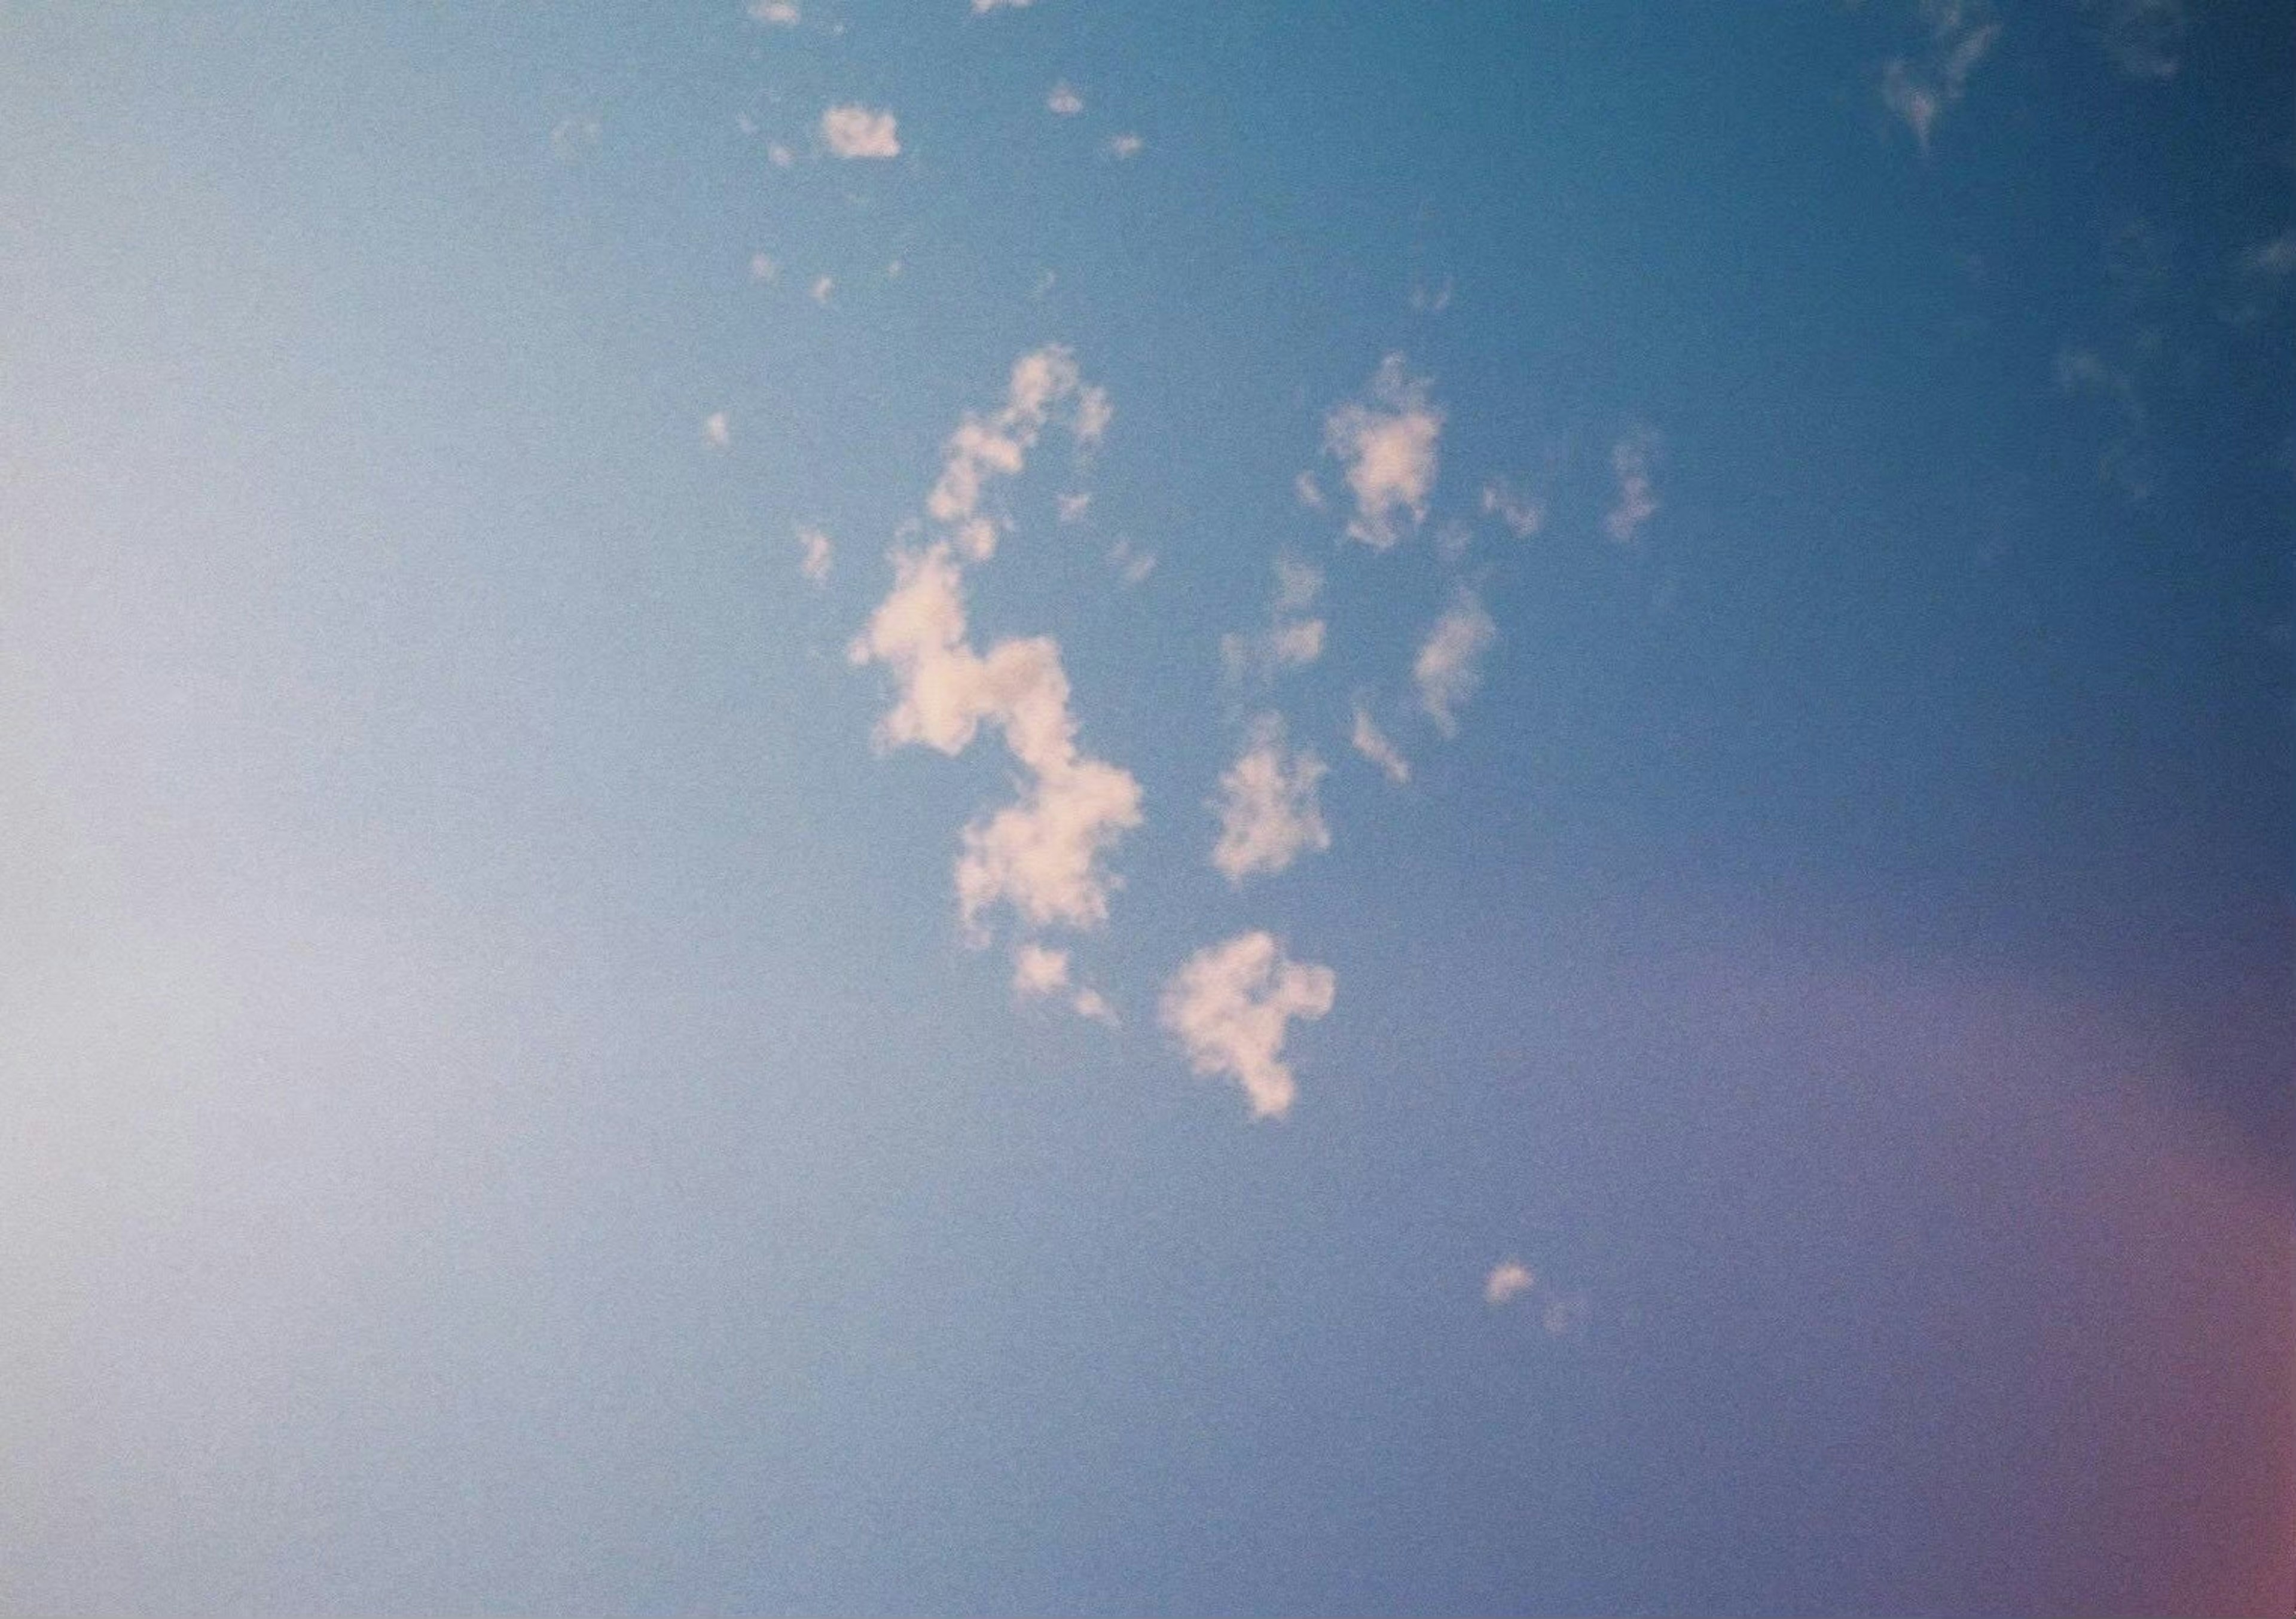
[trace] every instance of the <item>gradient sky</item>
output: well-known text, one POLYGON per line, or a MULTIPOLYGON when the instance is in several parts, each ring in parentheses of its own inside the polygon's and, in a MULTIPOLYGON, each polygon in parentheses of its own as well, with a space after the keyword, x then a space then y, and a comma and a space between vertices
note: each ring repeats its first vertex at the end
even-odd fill
POLYGON ((215 4, 0 0, 0 1607, 11 1612, 2289 1612, 2296 1583, 2296 15, 2274 0, 1892 0, 1762 6, 1018 0, 215 4))

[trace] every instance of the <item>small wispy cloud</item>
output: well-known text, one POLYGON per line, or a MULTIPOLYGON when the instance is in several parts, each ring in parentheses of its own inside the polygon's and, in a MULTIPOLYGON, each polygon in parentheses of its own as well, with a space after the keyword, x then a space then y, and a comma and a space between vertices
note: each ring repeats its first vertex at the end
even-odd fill
POLYGON ((549 144, 554 156, 561 161, 573 162, 594 151, 601 143, 602 128, 599 119, 589 115, 570 115, 558 120, 550 133, 549 144))
POLYGON ((1499 477, 1484 485, 1480 504, 1484 515, 1496 517, 1517 538, 1527 539, 1538 534, 1544 524, 1546 508, 1543 500, 1517 489, 1506 478, 1499 477))
POLYGON ((1404 523, 1414 529, 1425 520, 1428 501, 1438 475, 1438 442, 1445 417, 1431 401, 1429 381, 1409 375, 1402 355, 1385 357, 1362 397, 1334 409, 1325 420, 1324 453, 1341 462, 1354 501, 1354 513, 1345 529, 1349 536, 1379 551, 1397 544, 1404 523))
POLYGON ((1423 707, 1446 736, 1457 734, 1457 711, 1480 686, 1480 662, 1496 639, 1496 627, 1478 598, 1463 587, 1451 606, 1437 621, 1414 662, 1413 675, 1423 707))
POLYGON ((1196 952, 1170 981, 1160 1002, 1160 1022, 1177 1039, 1194 1072, 1204 1076, 1227 1075, 1242 1086, 1255 1118, 1282 1117, 1296 1098, 1295 1075, 1282 1055, 1292 1022, 1321 1019, 1335 1003, 1335 976, 1328 967, 1291 961, 1270 933, 1256 930, 1196 952))
POLYGON ((818 527, 804 527, 798 529, 796 537, 800 552, 800 569, 804 577, 816 584, 825 583, 832 570, 833 557, 833 544, 828 536, 818 527))
POLYGON ((750 0, 745 12, 752 21, 769 26, 794 27, 801 20, 800 7, 793 0, 750 0))
POLYGON ((2082 0, 2082 8, 2102 47, 2123 75, 2135 79, 2164 80, 2175 76, 2180 66, 2180 54, 2191 23, 2183 0, 2082 0))
POLYGON ((2296 274, 2296 228, 2284 232, 2246 251, 2240 258, 2239 267, 2245 274, 2277 281, 2296 274))
POLYGON ((1303 470, 1296 475, 1293 484, 1294 494, 1300 504, 1308 509, 1319 511, 1324 510, 1326 505, 1325 496, 1312 472, 1303 470))
POLYGON ((1317 786, 1328 769, 1311 750, 1288 751, 1282 718, 1270 713, 1254 721, 1243 752, 1221 777, 1219 796, 1211 805, 1220 820, 1221 833, 1211 855, 1212 864, 1237 887, 1250 875, 1280 873, 1303 853, 1328 850, 1332 838, 1320 812, 1317 786))
POLYGON ((818 130, 824 146, 835 157, 851 159, 890 159, 901 154, 895 114, 888 110, 872 109, 858 103, 832 104, 823 113, 818 130))
POLYGON ((784 169, 790 168, 795 163, 795 153, 788 145, 777 142, 769 143, 767 149, 767 160, 775 168, 784 169))
POLYGON ((1070 434, 1081 446, 1098 443, 1112 419, 1114 410, 1104 389, 1083 382, 1071 351, 1054 344, 1032 352, 1016 362, 1009 379, 1005 406, 987 417, 969 412, 945 445, 942 470, 926 502, 929 515, 946 528, 969 560, 982 561, 993 555, 1005 525, 982 509, 983 495, 991 478, 1018 475, 1055 410, 1064 410, 1070 434))
POLYGON ((1048 111, 1059 117, 1071 117, 1083 112, 1085 106, 1084 100, 1078 92, 1064 81, 1055 84, 1048 94, 1046 104, 1048 111))
POLYGON ((1896 57, 1885 64, 1881 91, 1883 104, 1915 134, 1918 144, 1926 152, 1933 127, 1941 115, 1962 99, 1970 76, 1997 39, 2001 26, 1992 20, 1989 0, 1923 0, 1922 13, 1931 33, 1927 46, 1917 58, 1896 57))
POLYGON ((710 414, 703 420, 701 432, 705 442, 715 447, 723 448, 730 445, 730 425, 727 413, 721 411, 710 414))
POLYGON ((1126 586, 1137 586, 1153 572, 1158 561, 1157 552, 1136 547, 1128 538, 1119 537, 1109 549, 1106 560, 1126 586))
POLYGON ((808 290, 808 296, 818 305, 825 307, 832 298, 836 284, 833 277, 826 273, 816 276, 808 290))
POLYGON ((1536 1284, 1535 1274, 1519 1260, 1510 1259, 1495 1265, 1486 1278, 1483 1288, 1483 1297, 1487 1304, 1496 1307, 1504 1305, 1530 1291, 1536 1284))
POLYGON ((1409 764, 1379 726, 1364 703, 1358 700, 1354 707, 1350 744, 1357 752, 1381 770, 1391 782, 1400 786, 1409 781, 1411 772, 1409 764))
POLYGON ((971 9, 973 15, 982 15, 1000 10, 1012 10, 1025 9, 1033 4, 1033 0, 971 0, 971 9))
POLYGON ((1221 642, 1223 662, 1230 677, 1242 678, 1253 674, 1270 674, 1314 663, 1323 655, 1326 626, 1322 618, 1306 616, 1322 592, 1323 570, 1290 556, 1279 556, 1275 564, 1276 585, 1269 629, 1258 634, 1227 634, 1221 642))
POLYGON ((769 282, 777 279, 780 266, 775 259, 762 252, 752 253, 748 267, 751 280, 761 282, 769 282))
POLYGON ((1414 281, 1409 297, 1409 306, 1416 313, 1440 314, 1447 310, 1452 301, 1455 289, 1453 278, 1447 274, 1438 284, 1414 281))
POLYGON ((1119 161, 1134 159, 1144 149, 1144 138, 1136 133, 1125 132, 1111 136, 1104 143, 1103 150, 1107 155, 1119 161))
POLYGON ((1611 540, 1620 544, 1632 544, 1643 525, 1660 510, 1652 473, 1652 462, 1660 443, 1656 433, 1645 428, 1636 428, 1613 443, 1610 459, 1616 483, 1616 500, 1603 519, 1603 528, 1611 540))
POLYGON ((1027 941, 1015 949, 1013 988, 1016 999, 1026 1002, 1063 998, 1076 1014, 1115 1027, 1119 1021, 1112 1007, 1098 991, 1072 983, 1070 953, 1027 941))

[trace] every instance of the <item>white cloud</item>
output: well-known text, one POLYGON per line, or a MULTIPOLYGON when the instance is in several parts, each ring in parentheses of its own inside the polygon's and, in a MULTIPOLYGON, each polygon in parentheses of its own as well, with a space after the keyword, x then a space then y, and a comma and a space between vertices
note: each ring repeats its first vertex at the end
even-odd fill
POLYGON ((1274 565, 1277 584, 1274 609, 1279 615, 1297 613, 1312 607, 1320 596, 1324 582, 1324 571, 1314 565, 1289 556, 1279 555, 1274 565))
POLYGON ((1398 785, 1407 782, 1411 773, 1408 763, 1377 724, 1363 703, 1359 701, 1355 705, 1350 742, 1355 750, 1382 771, 1391 781, 1398 785))
POLYGON ((1111 546, 1106 558, 1126 586, 1136 586, 1142 583, 1153 572, 1158 561, 1157 554, 1152 551, 1136 548, 1128 539, 1120 537, 1111 546))
MULTIPOLYGON (((981 917, 993 904, 1006 903, 1030 926, 1095 927, 1106 921, 1110 892, 1121 881, 1105 870, 1102 859, 1125 832, 1141 824, 1141 793, 1136 779, 1121 768, 1076 753, 1070 735, 1062 735, 1057 755, 1039 760, 1022 757, 1037 773, 1020 802, 966 828, 955 877, 961 916, 972 937, 983 937, 981 917)), ((1067 684, 1057 666, 1057 646, 1047 639, 1040 643, 1053 660, 1049 677, 1064 700, 1067 684)), ((1017 643, 1006 642, 991 651, 995 655, 1017 643)))
POLYGON ((792 0, 751 0, 746 10, 750 19, 761 24, 787 27, 796 26, 800 20, 800 6, 792 0))
POLYGON ((1105 400, 1092 407, 1068 350, 1051 347, 1023 356, 1013 369, 1005 409, 985 420, 969 413, 953 438, 928 508, 952 536, 895 553, 896 584, 847 654, 855 664, 882 663, 893 670, 900 695, 876 728, 881 748, 917 743, 953 756, 968 747, 983 724, 994 725, 1026 773, 1020 800, 965 828, 955 875, 960 914, 970 939, 985 944, 984 913, 998 904, 1007 904, 1030 927, 1093 928, 1106 920, 1110 894, 1121 881, 1105 869, 1103 857, 1125 831, 1141 823, 1141 789, 1131 773, 1080 752, 1058 643, 1049 637, 1005 640, 981 656, 968 642, 959 550, 977 562, 993 552, 996 526, 978 513, 982 479, 988 473, 1017 474, 1054 406, 1075 397, 1078 415, 1106 421, 1105 400))
POLYGON ((817 276, 809 288, 809 296, 816 304, 825 307, 832 297, 835 287, 834 278, 829 274, 824 274, 817 276))
POLYGON ((1093 499, 1089 492, 1062 493, 1057 496, 1058 520, 1065 525, 1083 521, 1093 499))
POLYGON ((1279 622, 1269 634, 1266 646, 1271 661, 1277 666, 1306 666, 1318 660, 1324 650, 1325 624, 1321 618, 1279 622))
POLYGON ((1065 996, 1071 1010, 1079 1016, 1116 1027, 1119 1021, 1112 1007, 1098 991, 1071 983, 1070 953, 1026 941, 1015 950, 1013 987, 1016 998, 1025 1002, 1065 996))
POLYGON ((1230 677, 1241 678, 1256 672, 1270 673, 1315 663, 1324 650, 1325 625, 1324 619, 1299 617, 1318 599, 1324 581, 1321 568, 1288 556, 1279 556, 1275 562, 1276 583, 1270 629, 1259 634, 1231 634, 1222 636, 1222 659, 1230 677))
POLYGON ((1614 542, 1627 545, 1634 541, 1642 525, 1660 510, 1652 474, 1652 460, 1658 444, 1656 434, 1645 429, 1636 429, 1614 442, 1610 458, 1617 484, 1617 500, 1604 519, 1604 530, 1614 542))
POLYGON ((1254 722, 1243 752, 1220 780, 1220 797, 1211 806, 1219 816, 1222 830, 1211 856, 1212 863, 1235 886, 1252 874, 1281 872, 1305 852, 1328 850, 1332 838, 1321 814, 1316 789, 1327 768, 1311 750, 1287 753, 1282 720, 1271 713, 1254 722))
POLYGON ((1423 282, 1414 281, 1409 298, 1409 306, 1413 310, 1423 313, 1439 314, 1448 309, 1454 295, 1454 279, 1447 274, 1439 285, 1431 287, 1423 282))
POLYGON ((1085 105, 1082 96, 1071 86, 1063 81, 1055 85, 1048 94, 1046 105, 1048 110, 1057 116, 1068 117, 1081 113, 1085 105))
POLYGON ((752 280, 763 282, 776 280, 779 271, 778 263, 769 256, 762 252, 753 253, 749 262, 749 271, 752 280))
POLYGON ((980 15, 1002 9, 1026 9, 1034 0, 971 0, 972 12, 975 15, 980 15))
POLYGON ((1546 515, 1544 501, 1518 490, 1503 476, 1485 485, 1481 495, 1481 511, 1487 515, 1496 516, 1518 538, 1527 539, 1539 533, 1546 515))
POLYGON ((1044 998, 1070 987, 1070 959, 1069 952, 1047 947, 1030 942, 1021 944, 1015 951, 1013 985, 1015 994, 1026 999, 1044 998))
POLYGON ((825 582, 832 569, 833 552, 832 543, 825 533, 817 527, 805 527, 797 530, 797 539, 801 553, 800 568, 806 578, 817 584, 825 582))
POLYGON ((983 722, 999 726, 1010 751, 1029 773, 1021 801, 965 828, 955 876, 960 913, 972 937, 982 938, 981 918, 988 907, 1004 901, 1032 926, 1095 927, 1104 920, 1114 879, 1100 859, 1141 817, 1139 784, 1128 772, 1078 753, 1058 643, 1047 636, 1001 642, 983 658, 968 645, 960 569, 947 541, 919 552, 896 553, 897 584, 848 652, 854 663, 882 662, 894 669, 901 697, 876 728, 881 748, 921 744, 954 756, 969 746, 983 722))
POLYGON ((730 426, 727 414, 721 411, 711 414, 704 419, 701 430, 704 440, 712 446, 722 448, 730 444, 730 426))
POLYGON ((871 109, 858 103, 832 105, 823 114, 819 127, 821 137, 827 149, 838 158, 861 159, 889 159, 898 156, 901 150, 897 133, 897 119, 891 111, 871 109))
POLYGON ((1911 129, 1924 151, 1937 119, 1963 97, 1970 74, 1990 49, 2000 33, 2000 24, 1990 20, 1989 0, 1925 0, 1922 10, 1931 32, 1929 46, 1918 62, 1900 56, 1885 64, 1881 94, 1884 105, 1911 129))
POLYGON ((1398 519, 1406 519, 1414 529, 1425 520, 1428 499, 1438 475, 1438 440, 1444 421, 1443 413, 1430 403, 1428 380, 1409 377, 1401 355, 1390 355, 1382 362, 1362 398, 1332 411, 1325 423, 1324 452, 1342 463, 1356 510, 1346 529, 1348 536, 1380 551, 1391 547, 1400 536, 1398 519))
POLYGON ((1225 1075, 1236 1080, 1248 1096, 1253 1117, 1281 1117, 1288 1111, 1297 1093, 1293 1073, 1282 1057, 1290 1023, 1325 1017, 1334 1003, 1335 977, 1328 967, 1290 961, 1269 933, 1256 930, 1199 951, 1180 969, 1165 991, 1160 1007, 1160 1023, 1178 1041, 1194 1072, 1204 1076, 1225 1075))
POLYGON ((1483 1296, 1485 1302, 1494 1307, 1503 1305, 1531 1290, 1537 1282, 1533 1272, 1519 1260, 1509 1259, 1495 1266, 1485 1280, 1483 1296))
POLYGON ((968 560, 981 561, 992 557, 1005 526, 981 509, 987 486, 993 478, 1018 476, 1057 406, 1069 405, 1068 427, 1079 444, 1092 445, 1103 434, 1114 413, 1103 388, 1084 383, 1070 349, 1051 344, 1017 360, 1009 379, 1006 405, 986 418, 969 412, 945 445, 942 470, 927 499, 927 512, 947 530, 968 560))
POLYGON ((1136 133, 1126 132, 1113 135, 1105 143, 1104 149, 1108 155, 1119 160, 1128 160, 1138 155, 1144 149, 1145 140, 1136 133))
POLYGON ((1301 504, 1310 510, 1320 511, 1325 509, 1326 502, 1322 490, 1311 471, 1302 470, 1295 478, 1293 487, 1295 495, 1301 504))
POLYGON ((775 167, 785 169, 791 168, 795 163, 795 154, 790 147, 782 143, 769 143, 767 151, 768 161, 775 167))
POLYGON ((1415 658, 1413 673, 1423 707, 1446 735, 1456 735, 1457 729, 1456 711, 1480 685, 1480 661, 1496 639, 1496 626, 1478 599, 1470 592, 1462 589, 1451 608, 1438 620, 1415 658))

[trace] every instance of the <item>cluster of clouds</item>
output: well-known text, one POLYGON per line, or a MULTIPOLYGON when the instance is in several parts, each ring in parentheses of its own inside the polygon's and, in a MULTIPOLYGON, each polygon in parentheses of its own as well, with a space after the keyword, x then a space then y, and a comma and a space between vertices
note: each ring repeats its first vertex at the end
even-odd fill
POLYGON ((1929 35, 1923 49, 1912 55, 1892 58, 1884 67, 1882 88, 1882 103, 1907 127, 1925 151, 1937 119, 1963 98, 1971 74, 1992 48, 2000 33, 2000 24, 1993 18, 1988 0, 1923 0, 1921 10, 1929 35))
POLYGON ((1553 1338, 1574 1337, 1583 1334, 1590 1311, 1587 1295, 1578 1291, 1561 1291, 1543 1287, 1538 1275, 1519 1259, 1509 1258, 1495 1265, 1485 1278, 1481 1293, 1486 1305, 1497 1310, 1530 1303, 1536 1294, 1541 1328, 1553 1338))
POLYGON ((940 537, 893 552, 896 584, 848 651, 855 665, 882 664, 895 675, 898 697, 875 731, 881 749, 921 744, 953 756, 965 750, 984 725, 996 728, 1024 775, 1020 800, 965 828, 955 877, 962 920, 970 940, 987 943, 986 916, 997 904, 1008 905, 1027 928, 1094 928, 1106 920, 1113 878, 1104 858, 1123 834, 1141 823, 1141 789, 1130 773, 1082 751, 1058 642, 1047 636, 1007 639, 980 653, 969 641, 963 570, 992 559, 1005 524, 983 504, 991 480, 1016 475, 1057 411, 1080 446, 1095 443, 1112 414, 1104 392, 1084 383, 1069 350, 1051 345, 1023 356, 1012 368, 1004 406, 987 417, 968 413, 945 446, 942 470, 926 503, 940 537))
POLYGON ((1222 660, 1231 678, 1271 675, 1316 663, 1324 652, 1326 621, 1312 613, 1324 585, 1324 570, 1289 555, 1279 555, 1275 563, 1276 584, 1268 629, 1257 634, 1228 634, 1221 640, 1222 660))
MULTIPOLYGON (((894 585, 848 649, 851 663, 890 669, 897 695, 874 732, 881 750, 916 744, 955 756, 992 728, 1023 772, 1020 797, 964 828, 954 874, 959 920, 969 944, 987 945, 990 914, 1002 906, 1020 923, 1011 986, 1022 1002, 1064 1002, 1077 1015, 1114 1026, 1119 1014, 1100 991, 1077 982, 1072 954, 1038 936, 1054 928, 1089 932, 1105 925, 1119 879, 1108 865, 1117 843, 1143 822, 1141 786, 1129 771, 1083 751, 1058 641, 1047 636, 1009 638, 980 652, 970 639, 964 585, 965 570, 993 560, 1009 527, 988 498, 997 481, 1021 476, 1046 429, 1062 424, 1083 451, 1096 444, 1114 415, 1105 392, 1085 380, 1070 351, 1055 344, 1024 355, 1011 369, 1004 405, 989 413, 967 413, 945 443, 940 470, 924 503, 933 537, 893 549, 894 585)), ((1291 1106, 1294 1082, 1281 1056, 1289 1024, 1329 1011, 1334 987, 1329 969, 1290 961, 1268 934, 1255 931, 1200 951, 1177 973, 1160 1002, 1160 1019, 1198 1073, 1232 1076, 1249 1096, 1255 1116, 1278 1116, 1291 1106)), ((1234 852, 1222 855, 1238 881, 1247 871, 1282 869, 1303 848, 1329 842, 1313 800, 1321 761, 1285 751, 1279 728, 1262 736, 1271 771, 1249 754, 1232 781, 1234 852)), ((1070 495, 1061 504, 1064 520, 1080 519, 1087 496, 1070 495)), ((809 564, 816 551, 803 533, 809 564)))
MULTIPOLYGON (((1058 640, 1041 634, 975 646, 967 614, 967 572, 993 561, 1011 530, 998 488, 1025 474, 1046 431, 1063 429, 1086 462, 1114 419, 1107 392, 1086 380, 1069 348, 1049 344, 1016 360, 997 407, 964 413, 947 437, 919 521, 890 553, 894 582, 847 650, 851 663, 889 670, 895 691, 873 733, 881 751, 918 745, 954 757, 990 732, 1017 765, 1016 797, 963 827, 952 876, 959 924, 967 944, 985 948, 999 915, 1013 925, 1013 993, 1021 1002, 1063 1004, 1079 1016, 1116 1027, 1119 1014, 1102 992, 1078 980, 1074 955, 1044 936, 1103 929, 1122 882, 1111 863, 1125 838, 1144 824, 1144 792, 1132 772, 1085 750, 1058 640)), ((1273 933, 1255 928, 1196 951, 1164 986, 1157 1019, 1197 1073, 1233 1079, 1259 1118, 1284 1116, 1298 1091, 1284 1050, 1292 1026, 1327 1015, 1337 987, 1328 967, 1292 959, 1273 933)), ((1338 543, 1385 555, 1427 526, 1439 483, 1446 415, 1428 379, 1390 353, 1358 391, 1324 413, 1321 446, 1345 494, 1338 543)), ((1265 705, 1242 720, 1239 746, 1204 805, 1217 823, 1207 862, 1234 888, 1278 875, 1334 844, 1320 797, 1331 768, 1315 748, 1294 741, 1282 711, 1265 705)), ((1433 733, 1455 738, 1501 634, 1473 579, 1454 577, 1449 600, 1419 640, 1407 670, 1408 691, 1433 733)), ((1324 569, 1285 551, 1273 559, 1274 587, 1265 627, 1221 638, 1226 675, 1267 695, 1279 676, 1320 661, 1328 644, 1324 569)), ((1601 525, 1613 543, 1632 546, 1660 506, 1655 487, 1656 433, 1632 425, 1610 447, 1615 497, 1601 525)), ((1343 734, 1353 751, 1398 787, 1413 780, 1413 766, 1390 732, 1370 692, 1357 689, 1343 734)), ((1521 541, 1544 532, 1549 517, 1545 497, 1500 476, 1480 486, 1480 512, 1521 541)), ((833 547, 819 529, 799 530, 802 572, 818 582, 829 574, 833 547)), ((1156 558, 1119 538, 1107 558, 1127 584, 1144 580, 1156 558)), ((1092 495, 1073 488, 1057 497, 1062 526, 1085 522, 1092 495)), ((1328 511, 1322 485, 1307 470, 1295 486, 1304 504, 1328 511)), ((1447 567, 1463 555, 1471 530, 1436 548, 1447 567)))
MULTIPOLYGON (((1917 11, 1926 36, 1917 47, 1884 63, 1880 89, 1882 105, 1909 129, 1923 151, 1939 119, 1964 98, 1972 73, 1995 47, 2003 32, 1990 0, 1921 0, 1917 11)), ((2161 82, 2177 76, 2191 21, 2185 0, 2076 0, 2076 4, 2096 43, 2120 74, 2133 80, 2161 82)))

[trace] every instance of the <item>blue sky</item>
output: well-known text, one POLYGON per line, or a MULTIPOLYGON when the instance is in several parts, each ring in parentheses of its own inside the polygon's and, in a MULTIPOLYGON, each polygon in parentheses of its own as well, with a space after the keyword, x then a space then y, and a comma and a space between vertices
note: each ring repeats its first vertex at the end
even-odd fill
POLYGON ((27 1611, 2284 1612, 2296 1575, 2296 1191, 2288 1176, 2296 953, 2296 106, 2285 8, 2163 0, 1692 6, 1031 3, 0 6, 0 1606, 27 1611))

